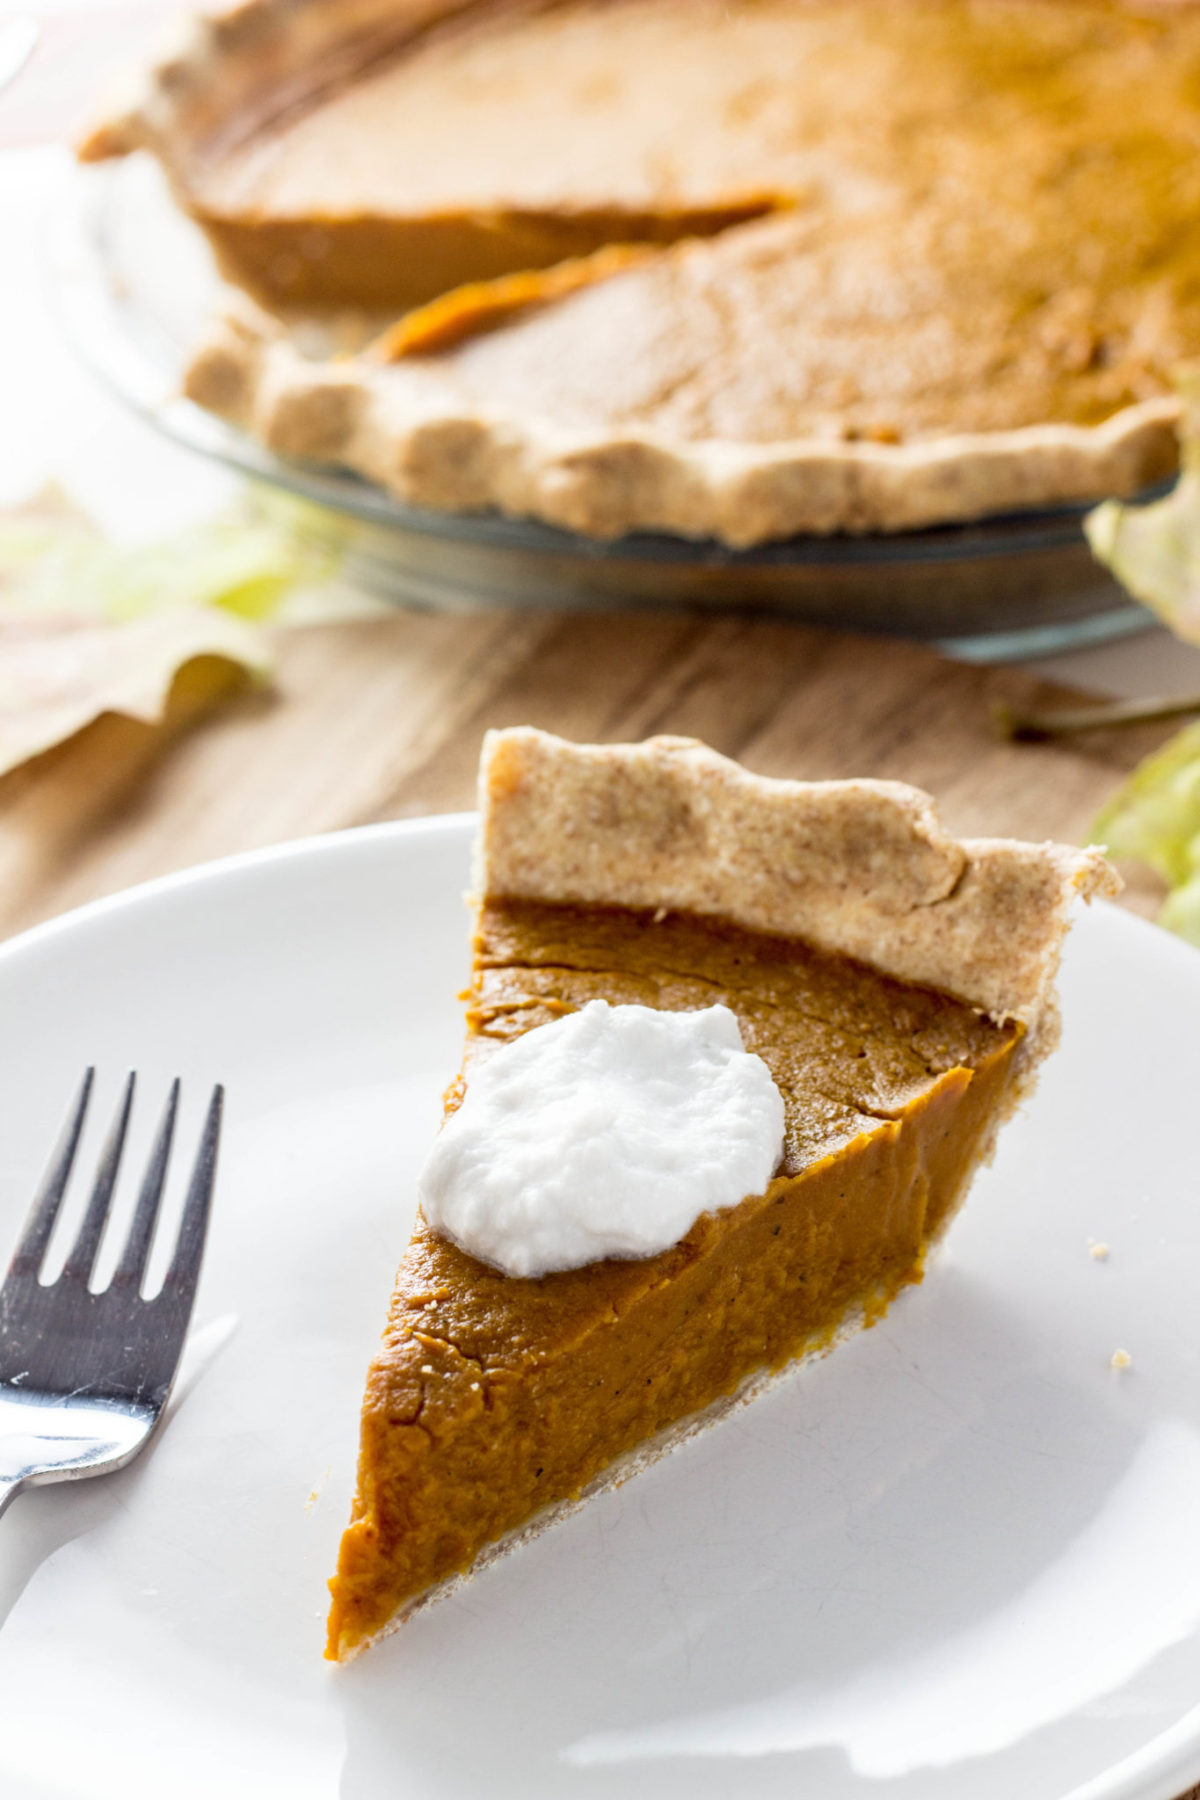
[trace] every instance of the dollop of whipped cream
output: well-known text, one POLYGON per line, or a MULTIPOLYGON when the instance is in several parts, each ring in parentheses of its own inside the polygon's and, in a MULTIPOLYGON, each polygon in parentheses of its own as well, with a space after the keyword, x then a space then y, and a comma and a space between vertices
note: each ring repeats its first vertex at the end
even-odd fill
POLYGON ((447 1121, 419 1178, 419 1198, 428 1224, 469 1252, 511 1276, 535 1277, 609 1258, 647 1258, 678 1242, 703 1212, 722 1210, 766 1189, 781 1159, 784 1128, 783 1099, 762 1058, 745 1050, 734 1014, 723 1004, 692 1012, 669 1012, 596 1000, 572 1014, 533 1029, 497 1052, 472 1075, 463 1104, 447 1121))

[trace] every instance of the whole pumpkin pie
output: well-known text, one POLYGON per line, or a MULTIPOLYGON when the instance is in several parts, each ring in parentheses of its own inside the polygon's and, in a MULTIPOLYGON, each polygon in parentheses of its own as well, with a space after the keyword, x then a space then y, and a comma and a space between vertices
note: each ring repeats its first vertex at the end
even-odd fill
POLYGON ((929 1244, 942 1233, 1057 1034, 1054 976, 1072 902, 1117 885, 1099 852, 947 837, 927 796, 892 782, 806 784, 760 779, 689 739, 590 749, 525 729, 489 734, 483 754, 473 977, 464 1068, 446 1097, 449 1112, 460 1106, 484 1058, 592 1000, 678 1012, 725 1004, 782 1093, 785 1123, 781 1160, 765 1191, 699 1217, 679 1243, 643 1260, 610 1259, 533 1278, 510 1277, 419 1222, 400 1268, 382 1345, 367 1377, 356 1500, 333 1582, 328 1655, 346 1660, 459 1577, 548 1523, 583 1496, 619 1481, 751 1395, 796 1357, 825 1347, 852 1322, 874 1323, 905 1284, 920 1280, 929 1244))
POLYGON ((282 453, 348 465, 416 505, 454 510, 494 507, 602 536, 650 528, 746 545, 803 532, 890 530, 1138 488, 1176 466, 1174 366, 1200 351, 1200 158, 1200 4, 1187 0, 534 0, 244 0, 206 19, 83 149, 92 158, 149 146, 247 301, 234 306, 193 359, 188 392, 282 453))

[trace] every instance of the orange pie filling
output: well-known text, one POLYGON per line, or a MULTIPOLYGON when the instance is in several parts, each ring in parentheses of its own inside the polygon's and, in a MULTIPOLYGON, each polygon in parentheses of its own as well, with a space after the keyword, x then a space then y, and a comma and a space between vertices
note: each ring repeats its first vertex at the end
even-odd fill
POLYGON ((535 1279, 510 1279, 420 1224, 400 1269, 383 1344, 370 1370, 363 1416, 357 1499, 332 1586, 328 1655, 348 1657, 445 1579, 469 1569, 486 1549, 606 1477, 619 1479, 632 1454, 663 1447, 683 1424, 726 1403, 751 1379, 828 1344, 843 1324, 876 1321, 904 1284, 920 1280, 926 1247, 946 1223, 1005 1109, 1021 1025, 996 1025, 953 997, 894 980, 854 960, 713 920, 613 908, 489 900, 480 913, 464 1072, 447 1095, 448 1110, 457 1106, 475 1065, 507 1040, 596 998, 682 1011, 722 1002, 736 1014, 746 1048, 763 1057, 785 1100, 783 1163, 767 1190, 719 1214, 704 1214, 675 1247, 643 1261, 608 1261, 535 1279))

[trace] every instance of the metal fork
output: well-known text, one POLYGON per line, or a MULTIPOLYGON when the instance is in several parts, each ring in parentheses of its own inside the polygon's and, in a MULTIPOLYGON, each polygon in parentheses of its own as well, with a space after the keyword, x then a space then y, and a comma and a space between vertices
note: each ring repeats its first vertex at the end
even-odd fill
POLYGON ((131 1072, 104 1150, 86 1211, 60 1277, 49 1285, 38 1279, 75 1158, 95 1074, 89 1068, 32 1208, 0 1293, 0 1513, 25 1486, 103 1475, 125 1466, 143 1449, 160 1421, 175 1378, 194 1301, 205 1243, 221 1122, 223 1089, 213 1090, 169 1268, 161 1291, 150 1300, 141 1295, 157 1223, 178 1108, 179 1080, 174 1081, 118 1265, 108 1288, 94 1293, 89 1286, 108 1221, 132 1105, 135 1077, 131 1072))

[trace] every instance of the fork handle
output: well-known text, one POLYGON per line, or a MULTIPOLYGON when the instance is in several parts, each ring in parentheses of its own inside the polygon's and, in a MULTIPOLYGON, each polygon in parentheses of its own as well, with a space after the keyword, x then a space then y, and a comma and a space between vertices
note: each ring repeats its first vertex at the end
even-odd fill
POLYGON ((22 1478, 18 1477, 6 1478, 0 1475, 0 1516, 4 1513, 7 1507, 16 1496, 24 1484, 22 1478))

